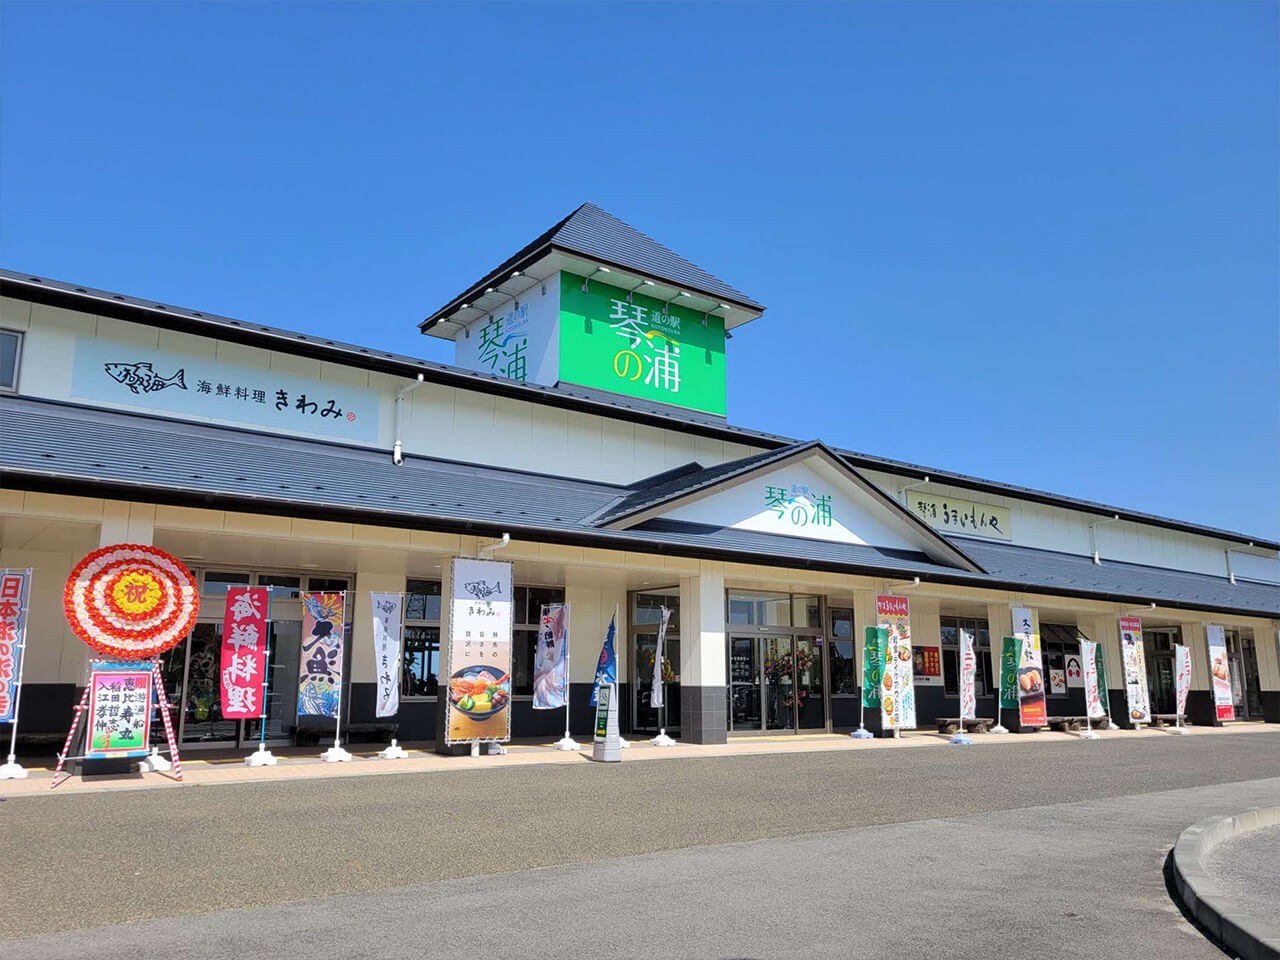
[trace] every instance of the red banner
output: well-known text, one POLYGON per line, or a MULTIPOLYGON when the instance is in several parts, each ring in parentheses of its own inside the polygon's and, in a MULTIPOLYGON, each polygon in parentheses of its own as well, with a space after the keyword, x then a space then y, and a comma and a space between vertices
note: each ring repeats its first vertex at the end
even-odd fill
POLYGON ((263 699, 266 670, 266 654, 269 595, 267 587, 229 587, 227 595, 221 645, 222 718, 236 720, 262 717, 265 713, 263 699))

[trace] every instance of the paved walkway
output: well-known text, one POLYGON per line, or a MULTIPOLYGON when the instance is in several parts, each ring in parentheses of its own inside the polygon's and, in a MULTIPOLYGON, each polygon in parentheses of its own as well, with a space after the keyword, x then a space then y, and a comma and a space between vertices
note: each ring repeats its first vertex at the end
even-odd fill
POLYGON ((1213 848, 1205 858, 1204 864, 1211 878, 1218 886, 1223 897, 1235 907, 1260 919, 1266 919, 1274 924, 1280 922, 1280 825, 1239 834, 1213 848))
MULTIPOLYGON (((29 777, 25 780, 0 781, 0 798, 34 795, 64 796, 78 793, 144 789, 174 789, 182 786, 305 780, 411 773, 449 772, 541 764, 589 764, 590 744, 580 752, 559 752, 549 743, 520 743, 509 745, 507 754, 476 758, 439 756, 432 751, 431 744, 406 744, 410 757, 389 762, 377 758, 380 745, 356 745, 350 749, 356 758, 350 763, 325 763, 319 759, 321 748, 275 748, 280 763, 272 767, 247 768, 242 759, 252 751, 190 751, 182 757, 183 782, 158 773, 87 779, 72 777, 50 790, 52 765, 28 765, 29 777)), ((854 740, 846 735, 809 735, 735 738, 725 745, 681 744, 668 748, 656 748, 644 740, 634 740, 624 755, 624 762, 839 751, 872 752, 922 748, 962 749, 949 744, 949 736, 914 730, 897 739, 854 740)), ((974 747, 986 749, 1022 745, 1032 740, 1038 744, 1080 744, 1077 734, 1043 731, 1032 735, 974 735, 974 747)), ((1218 737, 1257 734, 1280 734, 1280 725, 1250 724, 1216 728, 1188 728, 1187 738, 1218 737)), ((1109 741, 1173 739, 1176 735, 1154 728, 1136 731, 1116 729, 1102 733, 1097 745, 1109 741)))

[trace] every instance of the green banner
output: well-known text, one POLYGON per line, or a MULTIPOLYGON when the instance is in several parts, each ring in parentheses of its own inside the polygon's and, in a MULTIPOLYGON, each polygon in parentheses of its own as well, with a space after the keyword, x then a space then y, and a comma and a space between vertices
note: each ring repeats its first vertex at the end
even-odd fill
POLYGON ((1016 709, 1019 705, 1017 690, 1017 683, 1019 648, 1018 640, 1013 637, 1004 637, 1002 643, 1000 690, 1000 707, 1007 709, 1016 709))
POLYGON ((1104 708, 1109 716, 1109 700, 1106 683, 1104 655, 1101 643, 1098 643, 1095 655, 1095 659, 1099 697, 1103 704, 1104 708))
POLYGON ((670 303, 571 274, 561 272, 559 379, 564 382, 722 415, 725 411, 725 331, 723 318, 678 306, 679 297, 670 303))
POLYGON ((866 627, 863 657, 863 675, 862 704, 868 708, 879 708, 881 701, 881 684, 883 673, 883 656, 887 645, 888 633, 887 629, 876 627, 866 627))

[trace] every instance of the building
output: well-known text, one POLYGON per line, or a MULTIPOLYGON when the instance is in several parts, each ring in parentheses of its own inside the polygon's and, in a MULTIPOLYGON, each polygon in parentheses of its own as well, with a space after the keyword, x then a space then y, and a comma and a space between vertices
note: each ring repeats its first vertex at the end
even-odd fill
POLYGON ((441 656, 441 567, 508 534, 518 589, 512 732, 518 737, 558 736, 563 716, 530 709, 531 653, 541 603, 567 598, 571 606, 573 730, 590 730, 587 703, 602 635, 617 609, 623 729, 638 734, 657 730, 648 699, 658 607, 673 607, 668 729, 687 742, 715 743, 737 734, 849 729, 858 724, 860 639, 882 592, 910 598, 920 726, 957 713, 957 644, 963 630, 979 645, 978 715, 992 718, 1001 638, 1011 633, 1011 603, 1039 610, 1051 716, 1083 714, 1074 666, 1080 636, 1102 642, 1113 717, 1125 718, 1118 616, 1141 615, 1154 712, 1173 713, 1173 644, 1193 649, 1192 723, 1217 723, 1207 664, 1206 625, 1226 628, 1237 719, 1280 721, 1280 543, 730 425, 725 415, 726 340, 765 307, 589 203, 573 213, 422 321, 422 332, 456 342, 456 367, 9 271, 0 278, 0 567, 35 568, 22 729, 32 736, 66 731, 90 655, 62 618, 61 588, 75 561, 101 544, 152 543, 182 558, 201 578, 202 623, 163 663, 167 692, 180 707, 182 745, 244 746, 258 739, 258 722, 221 720, 216 653, 227 584, 273 586, 269 742, 321 735, 295 718, 301 590, 348 590, 348 711, 353 736, 376 733, 370 590, 408 593, 400 739, 434 737, 441 656))

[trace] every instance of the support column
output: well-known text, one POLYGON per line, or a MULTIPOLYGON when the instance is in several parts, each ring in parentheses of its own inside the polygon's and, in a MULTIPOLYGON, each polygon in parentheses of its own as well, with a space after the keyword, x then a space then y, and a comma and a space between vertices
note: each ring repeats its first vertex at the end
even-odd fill
POLYGON ((681 741, 708 744, 724 743, 727 739, 727 685, 725 622, 726 601, 723 564, 703 560, 698 574, 680 579, 681 693, 681 741))
MULTIPOLYGON (((1012 612, 1010 603, 987 603, 987 617, 990 641, 991 674, 996 695, 992 710, 997 710, 999 706, 999 685, 1002 672, 1002 654, 1004 637, 1012 636, 1012 612)), ((1009 729, 1016 729, 1016 717, 1014 726, 1009 729)))

